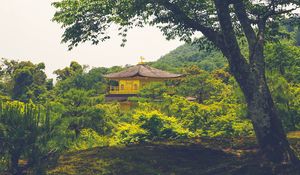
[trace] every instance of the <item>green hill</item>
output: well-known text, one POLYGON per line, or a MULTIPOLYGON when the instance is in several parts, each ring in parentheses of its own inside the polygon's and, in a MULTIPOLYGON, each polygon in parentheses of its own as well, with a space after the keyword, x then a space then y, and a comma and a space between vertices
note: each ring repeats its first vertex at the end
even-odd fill
MULTIPOLYGON (((296 167, 290 167, 287 165, 274 169, 267 163, 260 159, 257 153, 257 146, 254 138, 249 138, 245 139, 204 139, 185 142, 181 141, 171 142, 164 142, 124 146, 95 148, 81 151, 65 153, 55 161, 49 162, 48 175, 54 175, 58 174, 63 175, 143 175, 255 175, 287 175, 298 175, 299 171, 296 167)), ((289 140, 299 154, 300 148, 300 132, 289 133, 289 140)))
MULTIPOLYGON (((150 63, 153 67, 174 72, 177 72, 184 67, 192 65, 197 65, 202 69, 207 71, 211 71, 225 66, 227 62, 223 55, 220 51, 213 49, 200 49, 197 45, 187 44, 183 44, 174 50, 163 56, 154 62, 150 63)), ((294 28, 288 31, 292 40, 290 41, 294 40, 296 46, 300 46, 300 29, 294 28)), ((206 48, 208 45, 203 41, 203 48, 206 48)), ((247 48, 242 48, 243 51, 247 48)))
POLYGON ((222 53, 216 50, 209 50, 201 49, 201 50, 195 45, 188 44, 184 44, 167 54, 163 56, 158 60, 156 62, 152 62, 151 65, 157 68, 170 71, 177 71, 183 67, 189 66, 192 65, 196 65, 200 67, 200 68, 204 70, 211 71, 215 69, 223 67, 227 62, 223 56, 222 53))

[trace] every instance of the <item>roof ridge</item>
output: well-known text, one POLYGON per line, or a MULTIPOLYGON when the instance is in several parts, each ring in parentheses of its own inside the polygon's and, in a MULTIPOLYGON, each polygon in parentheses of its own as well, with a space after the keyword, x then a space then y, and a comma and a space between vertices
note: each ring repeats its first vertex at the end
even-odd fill
POLYGON ((110 78, 126 78, 138 76, 154 78, 175 78, 183 76, 180 74, 176 74, 172 73, 162 70, 155 68, 145 64, 139 64, 134 66, 133 66, 126 69, 122 71, 105 75, 105 77, 110 78))
POLYGON ((141 68, 142 65, 143 67, 143 64, 139 64, 138 67, 138 72, 140 72, 141 68))

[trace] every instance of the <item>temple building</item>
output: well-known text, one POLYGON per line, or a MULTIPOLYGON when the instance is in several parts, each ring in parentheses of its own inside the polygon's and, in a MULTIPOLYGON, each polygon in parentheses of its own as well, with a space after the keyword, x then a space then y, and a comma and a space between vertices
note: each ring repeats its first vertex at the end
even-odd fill
POLYGON ((108 98, 111 97, 115 98, 120 97, 120 99, 125 98, 129 96, 133 96, 139 93, 140 88, 141 89, 148 84, 152 82, 160 82, 162 81, 176 79, 182 77, 182 74, 175 74, 154 68, 149 66, 145 64, 141 61, 140 63, 134 66, 128 68, 120 72, 108 74, 103 77, 105 77, 110 80, 116 81, 116 85, 112 86, 110 86, 109 95, 107 95, 108 98))

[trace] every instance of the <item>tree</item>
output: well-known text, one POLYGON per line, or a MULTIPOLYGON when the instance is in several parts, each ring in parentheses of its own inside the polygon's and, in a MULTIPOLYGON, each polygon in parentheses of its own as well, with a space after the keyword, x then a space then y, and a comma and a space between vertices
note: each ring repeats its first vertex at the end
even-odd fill
POLYGON ((166 86, 165 82, 152 82, 143 87, 139 92, 140 97, 146 98, 149 99, 157 99, 155 100, 161 99, 164 93, 168 93, 169 89, 172 89, 166 86))
POLYGON ((217 78, 213 77, 212 74, 209 73, 200 69, 196 66, 193 66, 189 67, 184 70, 184 75, 185 73, 186 77, 182 79, 180 84, 179 85, 176 89, 178 95, 179 94, 185 96, 190 96, 195 97, 198 103, 207 103, 208 100, 213 101, 220 101, 219 98, 223 98, 225 96, 221 96, 222 92, 227 91, 224 89, 227 89, 225 84, 223 83, 221 78, 217 77, 217 78))
POLYGON ((106 74, 109 69, 101 67, 92 69, 88 72, 84 72, 84 66, 81 65, 76 62, 71 62, 70 66, 63 69, 59 69, 53 72, 57 75, 57 83, 55 87, 55 90, 58 95, 62 94, 69 90, 73 88, 78 89, 80 89, 88 91, 92 90, 95 95, 103 94, 106 90, 107 89, 106 85, 107 85, 106 81, 103 75, 106 74))
POLYGON ((69 120, 69 129, 75 132, 75 137, 78 138, 80 134, 81 129, 85 128, 84 127, 84 123, 86 116, 87 118, 88 108, 91 106, 90 101, 89 92, 87 91, 76 89, 71 89, 63 94, 62 93, 62 98, 58 100, 66 107, 64 108, 66 108, 62 116, 63 117, 69 120))
MULTIPOLYGON (((128 30, 134 26, 143 26, 146 24, 157 25, 168 39, 172 39, 179 36, 181 40, 190 41, 195 32, 200 32, 206 37, 207 41, 219 49, 227 59, 229 63, 230 70, 241 88, 246 100, 248 107, 248 112, 253 124, 257 140, 260 146, 264 158, 273 162, 283 162, 294 163, 298 161, 288 142, 280 120, 278 112, 274 104, 265 76, 265 68, 264 47, 267 39, 274 39, 270 36, 275 36, 279 31, 278 20, 287 17, 299 18, 292 13, 300 7, 300 1, 296 0, 264 0, 260 1, 244 0, 171 0, 134 0, 130 1, 120 0, 96 0, 92 1, 82 0, 65 0, 53 4, 58 10, 54 17, 54 21, 61 23, 66 29, 63 35, 63 42, 69 42, 70 49, 81 42, 92 41, 93 45, 111 38, 107 34, 106 30, 114 23, 119 25, 120 34, 125 37, 128 30), (245 36, 248 47, 248 54, 242 54, 240 44, 237 37, 245 36)), ((127 41, 124 37, 123 41, 127 41)))
POLYGON ((277 73, 276 73, 272 75, 268 75, 268 81, 270 85, 270 88, 272 95, 281 117, 286 131, 294 131, 298 129, 300 129, 296 127, 299 125, 299 112, 298 112, 300 108, 299 104, 296 102, 299 97, 298 91, 299 89, 299 84, 288 83, 288 81, 281 75, 277 73))
POLYGON ((45 73, 45 67, 44 63, 34 64, 29 61, 21 61, 9 60, 3 59, 1 67, 2 68, 1 72, 4 85, 2 91, 6 94, 11 96, 15 100, 19 100, 28 103, 29 99, 35 102, 41 102, 45 100, 42 95, 46 93, 47 87, 47 77, 45 73))
POLYGON ((278 72, 288 80, 288 81, 296 83, 300 82, 300 76, 299 78, 300 70, 300 49, 298 46, 294 46, 292 42, 283 40, 279 43, 275 43, 269 44, 266 45, 265 53, 265 57, 267 65, 267 67, 266 65, 267 70, 274 72, 278 72))
POLYGON ((57 75, 57 80, 65 80, 70 77, 77 75, 75 74, 80 74, 84 72, 84 67, 82 66, 78 63, 74 61, 73 60, 70 64, 70 66, 65 68, 61 70, 62 69, 55 70, 54 73, 55 74, 57 75))
POLYGON ((35 105, 31 103, 29 104, 25 104, 17 101, 0 103, 0 133, 1 157, 7 157, 8 161, 8 165, 10 173, 14 175, 20 175, 29 168, 34 168, 34 174, 42 174, 43 168, 42 164, 45 159, 58 148, 54 143, 53 140, 55 134, 56 128, 59 123, 59 118, 55 118, 51 113, 50 117, 50 111, 45 109, 44 107, 35 105), (20 158, 21 159, 27 160, 27 164, 22 167, 19 163, 20 158))

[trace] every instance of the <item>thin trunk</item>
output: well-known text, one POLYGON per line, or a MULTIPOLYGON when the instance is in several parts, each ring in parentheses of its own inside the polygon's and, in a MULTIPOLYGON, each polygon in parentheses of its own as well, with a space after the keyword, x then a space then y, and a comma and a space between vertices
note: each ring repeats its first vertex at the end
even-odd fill
POLYGON ((19 164, 20 154, 18 153, 14 153, 16 154, 12 154, 10 160, 10 171, 12 175, 19 175, 21 174, 19 164))
POLYGON ((296 129, 296 124, 295 117, 291 109, 290 110, 290 105, 288 101, 286 104, 288 112, 289 117, 291 121, 291 126, 292 124, 291 129, 293 131, 297 130, 296 129))
POLYGON ((75 129, 75 138, 77 139, 80 135, 81 130, 79 129, 81 128, 77 127, 75 129))

